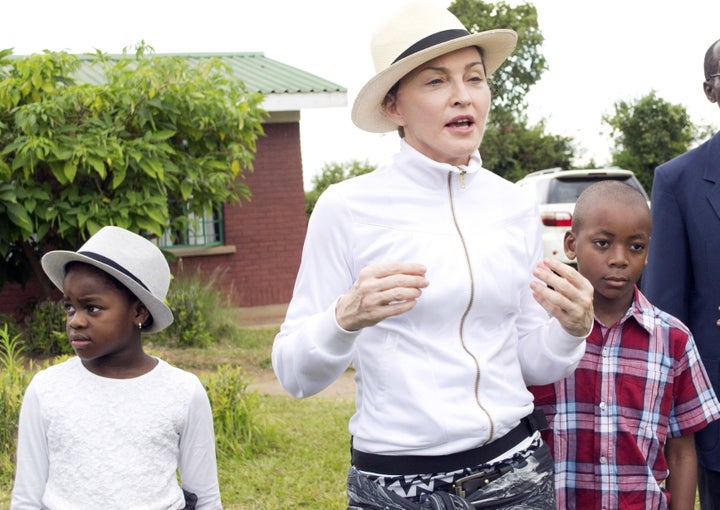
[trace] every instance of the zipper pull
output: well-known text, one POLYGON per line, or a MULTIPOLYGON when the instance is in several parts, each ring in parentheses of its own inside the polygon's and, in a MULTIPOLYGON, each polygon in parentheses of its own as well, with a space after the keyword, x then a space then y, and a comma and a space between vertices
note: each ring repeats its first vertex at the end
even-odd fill
POLYGON ((466 169, 462 168, 460 168, 460 174, 459 178, 460 182, 460 185, 462 189, 465 189, 465 175, 467 171, 466 169))

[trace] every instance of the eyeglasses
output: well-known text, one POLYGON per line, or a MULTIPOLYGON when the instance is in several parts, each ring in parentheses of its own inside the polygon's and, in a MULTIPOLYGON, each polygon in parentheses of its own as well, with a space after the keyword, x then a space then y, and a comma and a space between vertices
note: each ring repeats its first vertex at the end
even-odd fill
POLYGON ((720 76, 720 73, 713 73, 715 74, 710 74, 707 81, 709 81, 713 78, 718 77, 720 76))

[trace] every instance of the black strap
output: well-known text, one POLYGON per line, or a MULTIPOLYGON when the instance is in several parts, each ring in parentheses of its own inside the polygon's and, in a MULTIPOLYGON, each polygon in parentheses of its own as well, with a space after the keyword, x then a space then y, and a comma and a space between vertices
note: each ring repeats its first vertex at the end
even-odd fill
POLYGON ((78 251, 77 253, 84 256, 88 257, 94 260, 110 266, 119 271, 133 280, 140 285, 146 290, 150 292, 147 286, 136 276, 124 267, 119 264, 113 260, 100 254, 94 252, 84 251, 78 251))
POLYGON ((426 37, 415 43, 403 52, 392 62, 393 64, 415 53, 451 40, 470 35, 469 31, 462 29, 451 29, 439 32, 438 32, 426 37))
POLYGON ((372 454, 359 451, 351 447, 352 463, 359 470, 375 473, 391 475, 404 475, 438 473, 449 472, 468 467, 483 465, 498 457, 547 425, 543 411, 538 408, 529 415, 522 419, 518 425, 502 437, 480 447, 470 450, 442 456, 400 456, 372 454))

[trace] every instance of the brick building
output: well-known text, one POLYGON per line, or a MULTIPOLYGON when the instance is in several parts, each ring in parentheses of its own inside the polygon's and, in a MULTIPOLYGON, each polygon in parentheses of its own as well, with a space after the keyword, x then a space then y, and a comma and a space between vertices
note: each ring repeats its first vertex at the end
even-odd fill
MULTIPOLYGON (((198 270, 207 275, 221 275, 216 281, 229 292, 236 306, 245 307, 287 303, 290 299, 300 259, 306 228, 300 136, 300 111, 309 108, 346 106, 346 89, 324 79, 268 58, 261 53, 183 54, 188 59, 220 58, 227 62, 236 77, 244 83, 249 91, 262 93, 265 98, 261 106, 269 115, 264 124, 265 136, 258 138, 253 172, 245 172, 244 179, 253 194, 251 200, 237 205, 224 204, 209 221, 210 237, 206 232, 190 237, 194 242, 182 246, 168 247, 180 259, 172 264, 174 273, 198 270)), ((0 292, 0 313, 14 313, 30 299, 39 295, 37 287, 31 283, 24 289, 8 283, 0 292)), ((77 79, 94 80, 92 69, 88 67, 80 70, 77 79)))

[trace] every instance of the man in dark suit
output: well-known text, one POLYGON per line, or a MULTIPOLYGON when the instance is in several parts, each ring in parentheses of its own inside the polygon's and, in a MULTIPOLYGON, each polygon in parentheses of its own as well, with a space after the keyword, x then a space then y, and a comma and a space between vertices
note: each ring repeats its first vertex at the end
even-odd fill
MULTIPOLYGON (((703 144, 658 167, 655 172, 651 196, 653 228, 649 251, 649 260, 642 280, 643 291, 652 303, 686 323, 694 335, 701 357, 716 393, 720 395, 720 238, 720 131, 703 144)), ((720 510, 720 421, 715 421, 695 435, 698 461, 698 483, 702 510, 720 510)), ((712 103, 720 103, 720 39, 708 49, 705 57, 703 90, 712 103)))

